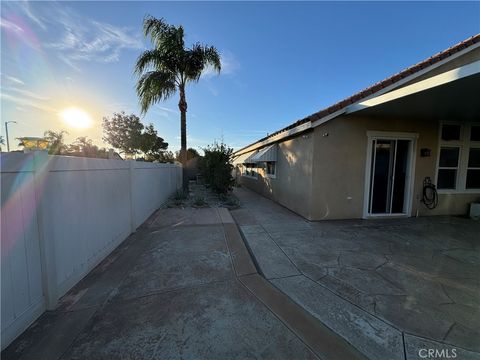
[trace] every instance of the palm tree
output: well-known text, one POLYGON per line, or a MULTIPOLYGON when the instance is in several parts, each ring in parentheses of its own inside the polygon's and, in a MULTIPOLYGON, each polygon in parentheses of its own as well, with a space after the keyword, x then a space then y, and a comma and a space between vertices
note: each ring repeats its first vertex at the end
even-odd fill
MULTIPOLYGON (((180 99, 178 105, 181 116, 181 161, 184 167, 184 172, 187 159, 186 121, 187 104, 185 92, 186 85, 191 82, 198 82, 203 71, 209 66, 219 73, 221 69, 220 55, 215 47, 195 43, 189 48, 185 47, 183 27, 168 24, 162 18, 158 19, 148 15, 144 20, 143 27, 144 36, 152 41, 153 48, 142 53, 137 60, 135 67, 135 73, 139 78, 136 88, 140 101, 141 110, 143 115, 155 103, 166 100, 175 94, 178 90, 180 99)), ((183 186, 186 191, 188 184, 187 179, 183 175, 183 186)))

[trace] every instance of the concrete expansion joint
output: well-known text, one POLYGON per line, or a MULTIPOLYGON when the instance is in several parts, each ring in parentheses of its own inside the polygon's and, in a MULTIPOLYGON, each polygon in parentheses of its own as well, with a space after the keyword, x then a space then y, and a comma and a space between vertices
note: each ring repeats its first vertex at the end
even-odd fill
MULTIPOLYGON (((307 278, 313 281, 326 290, 343 300, 349 303, 356 308, 369 314, 385 324, 400 332, 402 332, 402 330, 390 322, 387 321, 378 315, 377 314, 376 312, 372 313, 368 311, 367 311, 357 304, 353 302, 349 299, 339 294, 332 290, 327 286, 321 283, 315 281, 310 277, 306 275, 303 275, 307 278)), ((405 294, 393 295, 387 294, 374 294, 377 295, 400 296, 408 296, 405 294)), ((376 301, 374 304, 376 309, 376 301)), ((355 288, 357 290, 361 292, 361 291, 355 288)))
POLYGON ((288 275, 286 276, 275 277, 265 278, 269 281, 282 279, 291 278, 302 276, 306 276, 305 274, 301 273, 299 274, 288 275))
POLYGON ((442 339, 442 341, 445 341, 448 336, 454 327, 455 327, 456 323, 455 322, 453 323, 452 324, 446 332, 442 339))
MULTIPOLYGON (((267 309, 291 330, 310 350, 320 358, 335 359, 364 359, 365 357, 345 339, 326 326, 298 304, 272 284, 261 272, 259 267, 240 230, 237 223, 234 223, 235 230, 228 234, 224 233, 229 251, 232 255, 232 263, 236 277, 242 285, 267 307, 267 309), (250 264, 255 268, 249 273, 238 273, 238 267, 243 264, 250 264), (232 250, 237 248, 238 252, 232 250)), ((297 274, 280 278, 303 276, 299 270, 297 274)))
MULTIPOLYGON (((124 298, 118 298, 112 299, 115 297, 106 301, 110 302, 114 302, 116 304, 128 303, 136 300, 145 298, 154 297, 162 294, 166 294, 170 293, 187 291, 212 285, 218 284, 227 283, 235 279, 232 277, 230 278, 226 278, 218 280, 204 282, 189 286, 177 287, 164 290, 157 290, 146 293, 141 295, 124 298)), ((107 304, 105 303, 102 307, 107 304)))
POLYGON ((376 271, 383 267, 385 265, 389 263, 390 261, 387 257, 387 260, 383 263, 377 266, 377 268, 376 266, 374 270, 376 271))
POLYGON ((405 337, 405 333, 403 330, 401 333, 402 344, 403 346, 403 354, 404 360, 408 360, 407 357, 407 353, 405 337))

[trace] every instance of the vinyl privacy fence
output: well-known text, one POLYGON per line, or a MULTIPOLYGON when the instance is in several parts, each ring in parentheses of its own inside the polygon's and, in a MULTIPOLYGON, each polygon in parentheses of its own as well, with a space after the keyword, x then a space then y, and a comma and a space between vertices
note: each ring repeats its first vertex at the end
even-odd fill
POLYGON ((29 326, 33 321, 47 309, 54 309, 59 298, 63 295, 124 240, 182 185, 182 168, 172 164, 158 164, 142 162, 57 156, 49 156, 44 152, 26 153, 1 153, 1 327, 2 349, 29 326))

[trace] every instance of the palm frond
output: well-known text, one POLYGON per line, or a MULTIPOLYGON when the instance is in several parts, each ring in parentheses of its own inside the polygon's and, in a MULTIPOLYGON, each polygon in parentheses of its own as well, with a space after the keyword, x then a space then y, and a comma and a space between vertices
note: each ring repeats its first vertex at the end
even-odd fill
POLYGON ((145 71, 154 68, 160 68, 164 67, 165 63, 168 59, 162 52, 157 49, 153 49, 151 50, 147 50, 142 53, 137 59, 134 71, 135 74, 140 75, 145 71))
POLYGON ((214 46, 207 46, 197 43, 192 46, 193 47, 185 52, 185 64, 184 68, 187 79, 191 81, 198 81, 203 71, 208 67, 212 67, 215 71, 220 72, 221 70, 221 62, 220 55, 214 46))
POLYGON ((140 100, 140 105, 142 113, 145 114, 148 109, 151 106, 156 103, 167 99, 176 93, 175 75, 170 72, 154 70, 156 71, 149 71, 142 75, 138 81, 136 88, 137 94, 140 100))
POLYGON ((204 52, 205 60, 206 64, 212 66, 214 70, 218 73, 220 73, 222 65, 221 64, 221 57, 218 51, 214 46, 209 46, 211 47, 204 47, 204 52))
POLYGON ((182 26, 176 27, 165 22, 163 18, 158 19, 148 15, 144 18, 143 29, 143 33, 146 38, 150 37, 150 39, 157 49, 162 49, 170 51, 173 51, 184 48, 184 30, 182 26))
POLYGON ((151 36, 152 41, 154 41, 163 35, 171 26, 165 22, 163 18, 158 19, 148 14, 144 19, 143 24, 143 33, 145 37, 151 36))

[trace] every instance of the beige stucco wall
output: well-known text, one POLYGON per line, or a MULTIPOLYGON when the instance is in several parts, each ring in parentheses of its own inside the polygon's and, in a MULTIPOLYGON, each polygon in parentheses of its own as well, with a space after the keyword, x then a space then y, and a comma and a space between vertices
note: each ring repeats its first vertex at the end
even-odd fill
POLYGON ((340 117, 324 124, 311 131, 285 141, 278 143, 276 178, 267 178, 264 169, 259 169, 258 180, 247 177, 238 177, 238 181, 241 185, 277 202, 310 220, 363 218, 368 131, 402 132, 418 134, 415 149, 414 186, 411 196, 412 209, 411 214, 420 216, 431 215, 464 215, 468 213, 469 204, 474 201, 480 201, 480 194, 457 193, 453 194, 440 194, 438 207, 431 211, 422 204, 423 180, 428 176, 435 182, 438 147, 439 121, 396 118, 387 119, 383 118, 375 119, 350 115, 340 117), (431 150, 431 157, 420 157, 420 151, 423 147, 431 150))
MULTIPOLYGON (((430 119, 384 118, 370 118, 349 115, 340 117, 326 123, 308 132, 279 143, 276 179, 267 178, 264 171, 260 171, 258 180, 242 177, 238 179, 241 184, 261 194, 278 202, 310 220, 359 218, 363 217, 364 192, 367 150, 367 131, 409 132, 418 134, 416 145, 413 194, 411 194, 412 210, 411 215, 430 215, 460 215, 467 214, 470 201, 480 201, 480 194, 440 194, 438 208, 429 211, 421 202, 424 178, 428 176, 435 182, 438 147, 439 121, 430 119), (431 157, 420 157, 421 148, 431 149, 431 157)), ((405 86, 476 61, 480 59, 480 47, 402 85, 405 86)))
POLYGON ((278 143, 276 173, 276 178, 271 178, 267 177, 264 169, 259 169, 259 173, 258 180, 243 176, 239 176, 237 180, 241 185, 257 192, 266 197, 274 200, 293 211, 306 218, 311 218, 310 210, 311 206, 312 173, 313 153, 313 132, 308 132, 294 138, 284 141, 278 143))
POLYGON ((435 182, 436 164, 438 153, 439 122, 430 120, 388 119, 377 119, 349 116, 344 116, 315 128, 314 135, 314 152, 311 220, 361 218, 363 214, 367 150, 367 131, 406 132, 417 133, 413 193, 411 197, 412 205, 412 215, 416 216, 417 210, 419 215, 462 215, 467 213, 470 202, 480 199, 480 194, 440 194, 439 199, 439 206, 434 210, 429 210, 421 203, 424 178, 428 176, 435 182), (431 157, 420 157, 420 148, 431 149, 431 157))

